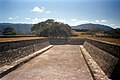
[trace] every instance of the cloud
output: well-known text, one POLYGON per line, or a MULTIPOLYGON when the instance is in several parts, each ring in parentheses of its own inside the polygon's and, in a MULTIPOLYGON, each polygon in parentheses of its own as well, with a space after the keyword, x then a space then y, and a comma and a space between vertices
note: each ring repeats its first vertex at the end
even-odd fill
POLYGON ((32 23, 34 24, 39 22, 41 20, 37 18, 33 18, 35 19, 32 19, 32 23))
POLYGON ((92 22, 85 20, 79 20, 74 23, 79 24, 83 24, 88 23, 92 23, 92 22))
POLYGON ((30 20, 32 18, 25 18, 26 20, 30 20))
POLYGON ((116 24, 109 24, 113 26, 116 24))
POLYGON ((32 24, 35 24, 40 22, 45 21, 48 19, 52 19, 50 18, 44 18, 38 19, 40 18, 36 18, 32 19, 32 24))
POLYGON ((66 23, 68 22, 64 19, 55 19, 55 21, 65 23, 66 23))
POLYGON ((95 20, 95 22, 99 23, 101 21, 99 20, 95 20))
POLYGON ((116 26, 112 26, 115 28, 120 28, 120 25, 116 26))
POLYGON ((120 24, 110 24, 108 25, 114 28, 120 28, 120 24))
POLYGON ((95 20, 95 22, 100 23, 104 23, 108 21, 106 20, 95 20))
POLYGON ((35 24, 40 22, 45 21, 48 19, 53 19, 55 21, 65 23, 65 24, 68 23, 65 19, 61 19, 49 18, 33 18, 35 19, 30 19, 32 20, 32 24, 35 24))
POLYGON ((45 10, 45 7, 41 7, 41 8, 45 10))
POLYGON ((14 16, 16 17, 10 17, 7 19, 11 20, 19 18, 19 16, 14 16))
POLYGON ((45 21, 48 19, 53 19, 54 20, 56 18, 43 18, 40 20, 45 21))
POLYGON ((86 20, 79 20, 75 18, 74 18, 70 20, 74 22, 72 23, 76 25, 88 23, 93 23, 93 22, 86 20))
POLYGON ((50 10, 45 12, 48 13, 48 14, 52 12, 50 10))
POLYGON ((31 11, 31 12, 42 13, 44 12, 48 14, 51 13, 51 10, 46 10, 46 8, 44 7, 34 7, 31 11))
POLYGON ((35 12, 40 13, 44 12, 45 8, 46 7, 34 7, 31 11, 31 12, 35 12))
POLYGON ((101 20, 102 23, 103 21, 103 23, 108 21, 106 20, 101 20))
POLYGON ((7 19, 11 20, 14 18, 10 17, 7 19))
POLYGON ((71 19, 71 21, 76 22, 78 20, 76 19, 71 19))

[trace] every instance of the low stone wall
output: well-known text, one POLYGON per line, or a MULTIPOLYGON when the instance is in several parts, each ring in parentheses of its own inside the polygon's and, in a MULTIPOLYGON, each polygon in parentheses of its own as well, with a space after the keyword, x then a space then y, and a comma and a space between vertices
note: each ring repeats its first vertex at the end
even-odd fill
POLYGON ((7 65, 5 64, 10 64, 12 62, 28 55, 36 51, 45 47, 49 45, 49 42, 47 38, 43 39, 39 39, 29 40, 18 41, 6 42, 0 42, 0 66, 7 65))
POLYGON ((18 41, 4 42, 0 42, 0 66, 7 65, 5 64, 10 64, 12 62, 28 55, 32 53, 49 45, 49 43, 53 45, 63 45, 67 44, 76 45, 83 45, 86 50, 88 51, 91 56, 97 63, 105 73, 107 75, 113 79, 118 80, 116 79, 120 80, 120 45, 113 44, 105 42, 92 39, 75 38, 65 39, 49 39, 49 40, 46 38, 42 39, 28 40, 18 41))
POLYGON ((120 45, 115 44, 103 41, 92 39, 86 39, 85 41, 92 44, 93 45, 105 51, 118 58, 120 57, 120 45))
POLYGON ((68 39, 49 39, 50 44, 57 45, 63 45, 67 44, 74 45, 82 45, 84 43, 85 39, 83 38, 70 38, 68 39))
POLYGON ((92 57, 98 64, 102 69, 105 73, 107 75, 109 76, 107 77, 110 77, 114 79, 119 78, 118 74, 119 76, 120 74, 120 66, 119 68, 120 64, 120 60, 119 62, 120 56, 120 45, 117 45, 101 41, 90 39, 86 39, 83 45, 85 48, 89 53, 92 57))

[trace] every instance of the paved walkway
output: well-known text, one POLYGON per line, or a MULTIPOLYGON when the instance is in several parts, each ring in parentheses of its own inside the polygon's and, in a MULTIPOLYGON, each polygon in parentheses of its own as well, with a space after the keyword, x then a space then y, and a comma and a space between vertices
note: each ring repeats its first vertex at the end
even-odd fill
POLYGON ((78 45, 56 45, 49 50, 40 55, 28 62, 23 65, 17 69, 13 71, 7 75, 0 79, 3 80, 92 80, 92 78, 88 68, 82 55, 78 45))

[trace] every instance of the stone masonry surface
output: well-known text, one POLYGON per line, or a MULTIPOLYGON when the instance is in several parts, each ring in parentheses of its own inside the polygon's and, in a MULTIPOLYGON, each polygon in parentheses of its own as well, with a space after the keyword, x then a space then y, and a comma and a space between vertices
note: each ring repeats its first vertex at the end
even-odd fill
POLYGON ((120 45, 107 42, 93 39, 89 38, 91 39, 86 39, 85 41, 97 47, 102 50, 107 52, 112 55, 118 58, 120 58, 120 45))
POLYGON ((55 45, 63 45, 67 44, 76 45, 83 45, 83 44, 85 40, 84 38, 71 38, 69 39, 49 39, 50 44, 55 45))
POLYGON ((83 46, 84 45, 80 45, 80 48, 86 61, 88 65, 89 69, 93 75, 92 75, 94 79, 95 80, 112 80, 107 77, 107 76, 100 67, 93 59, 83 46))
POLYGON ((7 75, 0 79, 3 80, 93 80, 90 73, 88 68, 86 64, 82 54, 81 53, 80 49, 78 45, 56 45, 52 47, 52 48, 40 55, 28 62, 23 65, 7 75))
POLYGON ((46 39, 39 39, 35 40, 28 40, 20 41, 6 42, 0 42, 0 66, 2 66, 7 65, 12 63, 10 62, 12 62, 28 55, 33 53, 34 52, 39 50, 49 45, 49 41, 46 39))
POLYGON ((120 73, 120 45, 107 42, 98 40, 90 39, 86 39, 83 45, 86 50, 88 51, 91 56, 97 63, 102 69, 106 74, 108 77, 114 80, 120 80, 120 75, 119 77, 120 73))
POLYGON ((84 45, 85 48, 89 53, 92 57, 98 64, 107 75, 110 76, 113 71, 113 70, 119 59, 104 51, 100 49, 95 46, 94 46, 89 43, 85 42, 84 45))

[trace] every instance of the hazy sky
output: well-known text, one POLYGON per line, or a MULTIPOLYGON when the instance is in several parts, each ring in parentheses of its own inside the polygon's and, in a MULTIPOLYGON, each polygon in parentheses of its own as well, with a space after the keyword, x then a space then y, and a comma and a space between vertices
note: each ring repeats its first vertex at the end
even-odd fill
POLYGON ((105 24, 111 26, 115 28, 117 27, 120 28, 120 0, 0 0, 0 23, 35 23, 43 21, 49 18, 52 19, 56 19, 54 20, 62 22, 67 23, 70 25, 77 25, 85 23, 90 23, 105 24))

